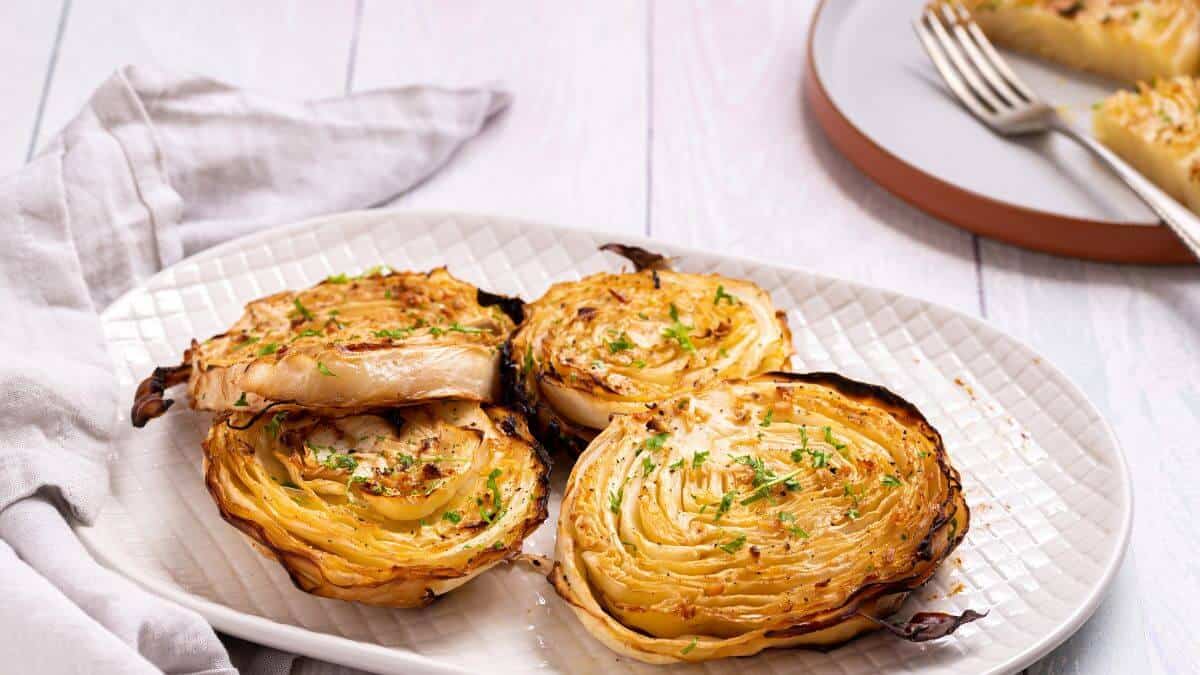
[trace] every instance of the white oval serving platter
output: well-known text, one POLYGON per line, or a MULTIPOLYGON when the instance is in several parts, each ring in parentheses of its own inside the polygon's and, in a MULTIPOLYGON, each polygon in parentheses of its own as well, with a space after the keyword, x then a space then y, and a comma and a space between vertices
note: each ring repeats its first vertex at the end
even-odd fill
MULTIPOLYGON (((1119 565, 1130 533, 1132 503, 1128 471, 1114 436, 1095 408, 1065 376, 1026 346, 977 320, 942 307, 886 291, 796 270, 675 247, 657 242, 470 214, 372 211, 339 215, 266 231, 215 248, 165 270, 106 309, 103 322, 124 403, 155 365, 176 363, 191 339, 221 332, 240 315, 244 302, 269 293, 312 285, 332 273, 355 272, 377 264, 421 270, 444 264, 456 275, 490 290, 536 299, 550 283, 620 267, 621 261, 596 249, 614 238, 674 255, 681 269, 749 278, 768 290, 788 316, 795 337, 797 370, 830 370, 887 386, 915 403, 941 432, 963 478, 972 513, 971 532, 927 587, 913 594, 903 611, 985 609, 991 614, 942 641, 914 646, 877 633, 827 653, 779 649, 744 659, 668 668, 671 672, 806 673, 1011 673, 1027 666, 1067 638, 1093 613, 1119 565)), ((201 613, 220 631, 275 647, 376 672, 658 672, 662 670, 618 657, 589 636, 543 578, 525 567, 498 567, 424 610, 389 610, 317 598, 295 589, 279 565, 262 557, 219 516, 202 483, 200 441, 210 420, 181 404, 140 431, 123 414, 114 445, 111 498, 94 526, 77 528, 82 540, 102 562, 163 596, 201 613)), ((528 540, 526 549, 552 555, 553 521, 567 467, 559 466, 550 519, 528 540)))

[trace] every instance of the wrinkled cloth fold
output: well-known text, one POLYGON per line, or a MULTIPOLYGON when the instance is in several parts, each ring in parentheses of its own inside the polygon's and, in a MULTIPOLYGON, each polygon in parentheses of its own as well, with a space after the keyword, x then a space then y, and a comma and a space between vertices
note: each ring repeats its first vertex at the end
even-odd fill
MULTIPOLYGON (((96 564, 77 541, 58 509, 86 524, 95 519, 109 490, 108 463, 121 449, 109 447, 118 404, 98 314, 110 301, 157 271, 211 245, 270 225, 384 203, 428 178, 510 101, 506 93, 488 88, 457 90, 415 86, 307 102, 281 102, 201 77, 126 66, 103 83, 77 117, 22 170, 0 181, 0 301, 8 316, 0 325, 0 345, 9 357, 0 361, 0 535, 0 579, 6 603, 0 611, 0 661, 15 672, 143 672, 232 673, 235 668, 211 629, 198 615, 160 600, 96 564)), ((262 662, 292 662, 267 655, 262 662)))

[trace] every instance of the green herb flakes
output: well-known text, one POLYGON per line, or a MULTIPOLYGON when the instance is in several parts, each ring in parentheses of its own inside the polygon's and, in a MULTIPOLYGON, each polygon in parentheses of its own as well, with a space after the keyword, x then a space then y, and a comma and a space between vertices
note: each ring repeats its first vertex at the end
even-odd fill
POLYGON ((232 347, 231 351, 237 351, 243 348, 256 343, 262 339, 259 337, 251 336, 247 336, 245 340, 236 344, 232 347))
POLYGON ((606 342, 610 353, 614 354, 634 348, 636 346, 625 332, 621 332, 617 340, 606 342))
POLYGON ((734 500, 738 496, 738 492, 736 490, 732 490, 725 493, 722 498, 714 517, 714 523, 719 522, 721 518, 729 511, 732 506, 734 500))
POLYGON ((668 432, 661 432, 652 435, 646 439, 644 445, 645 449, 653 452, 657 452, 663 448, 666 441, 670 435, 668 432))
POLYGON ((265 433, 272 438, 277 438, 279 433, 282 422, 287 418, 288 412, 278 412, 271 419, 264 427, 265 433))
POLYGON ((313 314, 305 307, 298 296, 294 298, 293 303, 296 312, 302 319, 310 321, 314 319, 313 314))
POLYGON ((737 298, 734 296, 727 293, 722 285, 719 285, 717 289, 715 298, 713 304, 715 306, 719 305, 722 301, 726 301, 731 305, 737 304, 737 298))
POLYGON ((651 472, 655 469, 657 465, 651 460, 650 456, 645 456, 642 461, 643 477, 649 476, 651 472))
POLYGON ((663 332, 664 337, 675 340, 684 351, 691 352, 695 352, 695 347, 690 337, 690 333, 694 327, 686 326, 680 321, 677 307, 672 302, 669 312, 672 321, 672 325, 663 332))
POLYGON ((740 550, 746 543, 747 539, 745 534, 742 534, 730 541, 723 544, 718 544, 717 547, 729 554, 733 554, 740 550))
POLYGON ((624 485, 622 485, 614 492, 610 490, 609 495, 609 507, 611 512, 615 514, 619 514, 623 499, 624 485))

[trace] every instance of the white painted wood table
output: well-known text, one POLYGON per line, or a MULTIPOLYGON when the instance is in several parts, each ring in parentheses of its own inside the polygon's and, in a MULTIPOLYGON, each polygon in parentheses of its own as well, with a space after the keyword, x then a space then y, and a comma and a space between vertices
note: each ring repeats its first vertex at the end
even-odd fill
POLYGON ((477 210, 649 235, 663 240, 796 265, 916 295, 980 316, 1032 344, 1065 370, 1105 412, 1124 445, 1134 475, 1136 508, 1132 546, 1107 600, 1082 631, 1028 672, 1035 673, 1195 673, 1200 665, 1200 637, 1195 618, 1200 598, 1200 327, 1200 268, 1120 267, 1055 258, 976 238, 907 207, 864 178, 832 149, 801 102, 805 36, 815 0, 697 4, 683 0, 581 2, 307 1, 163 3, 158 0, 41 0, 0 5, 0 87, 0 172, 17 170, 34 149, 60 129, 110 71, 127 62, 188 69, 282 96, 306 98, 415 82, 455 85, 500 80, 515 94, 515 106, 436 177, 399 202, 403 206, 477 210))

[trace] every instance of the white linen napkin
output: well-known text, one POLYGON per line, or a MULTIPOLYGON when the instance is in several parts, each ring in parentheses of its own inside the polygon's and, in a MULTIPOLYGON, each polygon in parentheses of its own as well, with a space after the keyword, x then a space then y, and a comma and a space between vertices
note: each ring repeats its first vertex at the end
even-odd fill
MULTIPOLYGON (((158 270, 212 244, 273 224, 383 203, 429 177, 511 100, 506 93, 491 89, 451 90, 417 86, 301 103, 278 102, 208 79, 127 66, 102 85, 75 119, 24 169, 0 181, 0 348, 0 546, 0 660, 10 672, 140 673, 234 673, 229 657, 210 627, 196 614, 155 597, 100 566, 88 556, 55 506, 85 523, 94 520, 109 488, 110 429, 117 412, 111 365, 97 315, 114 298, 158 270)), ((292 668, 292 658, 275 652, 248 653, 241 644, 242 660, 252 668, 292 668)))

